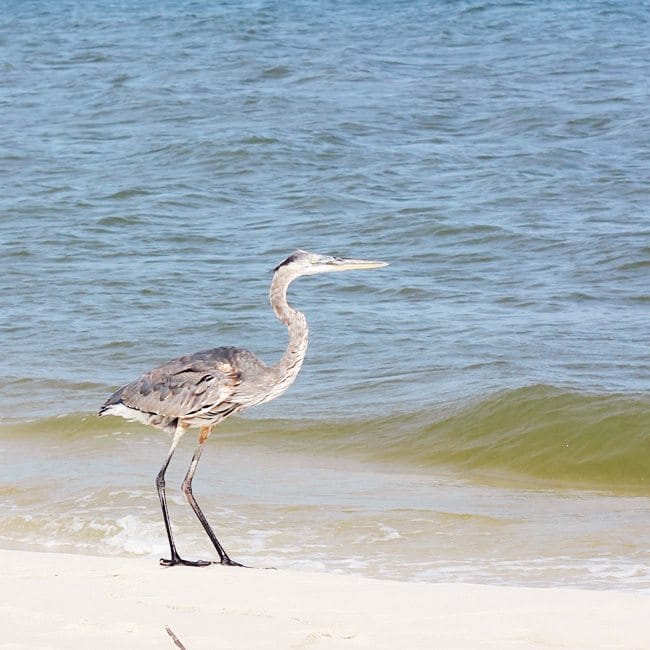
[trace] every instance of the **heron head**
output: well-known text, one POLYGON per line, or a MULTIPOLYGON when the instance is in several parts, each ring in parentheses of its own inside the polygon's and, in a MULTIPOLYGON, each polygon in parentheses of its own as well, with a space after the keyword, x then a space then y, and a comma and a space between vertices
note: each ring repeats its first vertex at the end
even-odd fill
POLYGON ((297 250, 277 266, 273 271, 277 271, 284 268, 297 276, 340 271, 353 270, 372 269, 387 266, 387 262, 335 257, 313 253, 302 250, 297 250))

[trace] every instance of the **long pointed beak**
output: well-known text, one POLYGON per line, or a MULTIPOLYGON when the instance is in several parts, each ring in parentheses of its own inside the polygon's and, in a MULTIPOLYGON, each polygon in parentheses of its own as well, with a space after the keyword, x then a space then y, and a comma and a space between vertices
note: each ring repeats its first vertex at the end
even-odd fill
POLYGON ((332 265, 332 269, 337 271, 350 270, 373 269, 387 266, 388 262, 356 259, 344 258, 334 258, 331 264, 332 265))

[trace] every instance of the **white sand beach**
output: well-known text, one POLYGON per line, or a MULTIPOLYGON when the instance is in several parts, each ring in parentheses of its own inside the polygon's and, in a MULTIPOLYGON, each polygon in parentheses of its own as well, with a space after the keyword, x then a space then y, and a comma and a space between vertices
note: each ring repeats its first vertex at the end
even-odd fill
POLYGON ((200 569, 183 567, 161 568, 150 558, 100 557, 39 552, 1 551, 0 556, 0 648, 159 648, 214 649, 362 648, 457 649, 496 648, 644 649, 650 647, 650 593, 524 588, 461 584, 431 584, 385 581, 346 575, 212 566, 200 569))

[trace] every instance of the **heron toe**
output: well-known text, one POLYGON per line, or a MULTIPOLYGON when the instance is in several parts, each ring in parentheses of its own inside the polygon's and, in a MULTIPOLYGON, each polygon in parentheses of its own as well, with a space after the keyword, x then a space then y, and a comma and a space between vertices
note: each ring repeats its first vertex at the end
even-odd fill
POLYGON ((230 559, 228 556, 226 556, 222 558, 220 562, 214 564, 220 564, 226 566, 234 566, 238 567, 251 568, 247 566, 230 559))
POLYGON ((173 566, 180 565, 202 567, 212 564, 212 562, 204 560, 190 561, 178 557, 170 559, 160 558, 160 566, 173 566))

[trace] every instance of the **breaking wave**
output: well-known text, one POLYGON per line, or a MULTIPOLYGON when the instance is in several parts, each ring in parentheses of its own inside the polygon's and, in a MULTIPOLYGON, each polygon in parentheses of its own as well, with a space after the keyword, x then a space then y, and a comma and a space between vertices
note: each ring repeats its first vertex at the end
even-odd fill
MULTIPOLYGON (((594 488, 650 491, 650 397, 642 394, 589 394, 545 386, 531 386, 498 393, 466 403, 366 420, 319 421, 237 418, 226 421, 214 435, 224 444, 268 445, 279 451, 334 455, 413 468, 419 471, 434 471, 438 468, 451 468, 468 474, 573 485, 594 488)), ((72 414, 59 417, 0 425, 1 436, 43 436, 85 440, 89 446, 99 436, 141 429, 138 425, 111 418, 99 419, 89 414, 72 414)))

